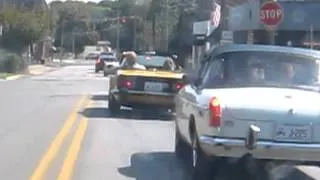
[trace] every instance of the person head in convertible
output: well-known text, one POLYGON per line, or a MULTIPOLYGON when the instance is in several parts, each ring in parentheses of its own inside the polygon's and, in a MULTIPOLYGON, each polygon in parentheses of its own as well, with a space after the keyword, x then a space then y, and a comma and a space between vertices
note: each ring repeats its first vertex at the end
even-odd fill
POLYGON ((144 66, 137 63, 137 56, 135 52, 133 51, 126 51, 128 52, 123 52, 122 57, 123 57, 123 61, 121 63, 120 68, 127 69, 140 69, 144 70, 147 68, 145 67, 144 66))
POLYGON ((170 71, 174 71, 176 67, 175 68, 175 64, 174 61, 170 58, 166 58, 166 59, 163 65, 163 70, 170 71))

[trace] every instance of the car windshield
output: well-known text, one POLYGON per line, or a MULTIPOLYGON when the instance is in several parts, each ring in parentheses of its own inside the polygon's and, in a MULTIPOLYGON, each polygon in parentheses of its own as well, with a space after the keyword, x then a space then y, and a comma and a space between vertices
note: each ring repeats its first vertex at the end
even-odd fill
POLYGON ((137 62, 142 65, 147 67, 158 68, 162 68, 167 58, 168 57, 160 56, 151 56, 145 55, 147 56, 137 56, 137 62))
POLYGON ((319 75, 317 59, 310 56, 301 56, 290 53, 270 52, 253 52, 248 51, 244 52, 235 52, 223 54, 218 58, 209 62, 209 70, 204 76, 204 83, 207 88, 213 88, 219 85, 228 86, 232 85, 239 86, 260 86, 306 88, 315 88, 318 83, 318 77, 319 75))

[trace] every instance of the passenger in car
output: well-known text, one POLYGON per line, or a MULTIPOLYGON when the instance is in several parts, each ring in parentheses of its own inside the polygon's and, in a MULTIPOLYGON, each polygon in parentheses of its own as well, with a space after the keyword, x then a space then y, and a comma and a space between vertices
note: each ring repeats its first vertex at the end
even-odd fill
POLYGON ((283 63, 282 65, 282 69, 284 69, 280 72, 283 72, 281 77, 280 77, 282 81, 282 82, 289 83, 294 83, 295 79, 295 73, 294 66, 290 63, 283 63))
POLYGON ((259 63, 254 63, 249 65, 249 81, 255 83, 260 82, 265 80, 265 71, 263 65, 259 63))
POLYGON ((176 68, 174 62, 171 58, 167 58, 164 63, 163 66, 163 70, 170 71, 174 71, 176 68))
POLYGON ((137 56, 135 52, 131 51, 127 52, 124 52, 123 55, 124 58, 119 68, 122 69, 136 69, 145 70, 146 68, 146 67, 137 63, 137 56))

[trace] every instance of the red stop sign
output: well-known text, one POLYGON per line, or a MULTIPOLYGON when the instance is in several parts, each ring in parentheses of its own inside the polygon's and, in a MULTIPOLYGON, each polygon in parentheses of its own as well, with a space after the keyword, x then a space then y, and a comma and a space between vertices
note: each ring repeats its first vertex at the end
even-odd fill
POLYGON ((283 10, 279 3, 270 1, 263 4, 260 9, 260 21, 269 29, 273 29, 277 27, 281 22, 284 17, 284 15, 283 10))

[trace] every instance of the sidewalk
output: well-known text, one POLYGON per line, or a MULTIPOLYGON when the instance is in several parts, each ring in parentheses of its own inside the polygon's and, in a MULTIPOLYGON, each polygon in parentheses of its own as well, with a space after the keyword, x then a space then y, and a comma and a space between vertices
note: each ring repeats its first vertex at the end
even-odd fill
POLYGON ((29 65, 28 67, 27 74, 30 75, 40 75, 44 73, 52 71, 57 69, 57 66, 55 65, 45 65, 38 64, 34 65, 29 65))

